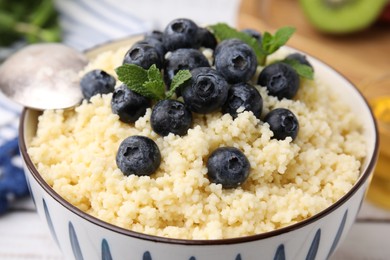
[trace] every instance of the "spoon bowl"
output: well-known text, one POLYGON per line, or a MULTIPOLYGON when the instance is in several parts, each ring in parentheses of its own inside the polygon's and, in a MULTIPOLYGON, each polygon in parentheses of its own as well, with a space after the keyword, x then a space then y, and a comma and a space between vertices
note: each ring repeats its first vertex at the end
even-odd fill
POLYGON ((73 107, 80 103, 83 98, 79 84, 79 71, 83 69, 87 63, 87 58, 81 53, 65 45, 57 43, 40 43, 30 45, 17 52, 6 60, 0 67, 0 90, 5 96, 18 103, 26 107, 38 110, 53 109, 63 109, 73 107))

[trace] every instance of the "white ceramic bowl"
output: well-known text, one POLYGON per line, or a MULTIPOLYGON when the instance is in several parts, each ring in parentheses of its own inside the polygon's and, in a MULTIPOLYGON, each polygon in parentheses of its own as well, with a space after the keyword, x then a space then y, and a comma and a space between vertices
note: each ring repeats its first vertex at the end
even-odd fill
MULTIPOLYGON (((43 180, 27 153, 27 148, 31 139, 36 133, 38 112, 26 108, 21 115, 19 143, 28 181, 37 210, 39 214, 50 229, 53 237, 67 259, 106 259, 120 260, 124 259, 139 260, 170 260, 174 259, 193 260, 203 260, 207 259, 218 260, 287 259, 327 259, 332 254, 343 239, 354 222, 363 200, 375 166, 378 150, 378 135, 375 121, 367 103, 358 90, 346 79, 327 65, 312 57, 308 57, 315 70, 316 76, 321 78, 328 82, 333 82, 329 86, 333 91, 338 92, 341 99, 350 106, 353 112, 360 118, 364 125, 364 132, 367 142, 367 156, 361 168, 361 174, 357 182, 349 192, 333 205, 312 217, 293 225, 270 232, 241 238, 214 240, 187 240, 163 238, 134 232, 120 228, 104 222, 81 211, 63 199, 43 180)), ((128 44, 135 39, 128 39, 99 46, 87 52, 91 58, 104 50, 113 49, 128 44)))

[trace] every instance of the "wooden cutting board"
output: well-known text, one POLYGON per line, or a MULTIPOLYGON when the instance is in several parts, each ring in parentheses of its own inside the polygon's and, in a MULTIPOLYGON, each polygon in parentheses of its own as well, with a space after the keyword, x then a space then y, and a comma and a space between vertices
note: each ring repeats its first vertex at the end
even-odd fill
POLYGON ((289 40, 288 45, 294 47, 322 60, 333 67, 340 72, 354 83, 360 88, 364 87, 372 81, 386 74, 390 74, 390 24, 375 24, 368 29, 360 32, 348 35, 340 35, 336 36, 323 34, 314 29, 306 19, 299 5, 298 0, 241 0, 237 21, 237 25, 239 29, 251 28, 263 31, 267 31, 274 33, 276 29, 285 26, 294 26, 297 30, 293 37, 289 40))

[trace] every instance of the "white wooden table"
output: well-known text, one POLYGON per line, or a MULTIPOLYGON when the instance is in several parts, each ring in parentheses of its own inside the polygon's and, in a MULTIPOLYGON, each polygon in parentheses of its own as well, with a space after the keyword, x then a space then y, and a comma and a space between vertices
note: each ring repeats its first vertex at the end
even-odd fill
MULTIPOLYGON (((9 213, 0 217, 0 260, 36 260, 40 259, 45 260, 64 260, 61 253, 52 239, 46 225, 39 217, 34 208, 29 198, 15 205, 9 213)), ((334 254, 331 260, 390 260, 390 212, 376 207, 366 201, 363 205, 356 222, 353 226, 345 240, 334 254)))

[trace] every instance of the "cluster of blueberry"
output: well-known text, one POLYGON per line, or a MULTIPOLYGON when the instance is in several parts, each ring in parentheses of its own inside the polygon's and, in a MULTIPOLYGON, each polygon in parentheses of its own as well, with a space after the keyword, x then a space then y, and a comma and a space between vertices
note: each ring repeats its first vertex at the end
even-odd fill
MULTIPOLYGON (((204 114, 219 111, 230 114, 233 118, 237 117, 237 110, 242 107, 246 111, 251 111, 259 120, 262 112, 263 100, 257 89, 249 83, 257 69, 257 58, 255 53, 249 45, 239 39, 231 38, 218 43, 212 32, 205 28, 197 26, 194 22, 188 19, 175 19, 165 28, 164 32, 154 31, 145 35, 144 39, 134 44, 126 53, 123 62, 125 64, 134 64, 146 69, 154 65, 162 71, 165 84, 169 86, 175 74, 179 71, 185 69, 190 71, 192 77, 176 90, 177 96, 181 96, 184 102, 174 99, 167 99, 161 100, 154 104, 150 99, 131 90, 124 84, 115 89, 115 79, 104 71, 95 70, 88 73, 81 79, 81 87, 85 98, 89 99, 92 95, 113 92, 112 105, 113 113, 118 114, 122 122, 133 123, 141 116, 145 114, 147 108, 152 106, 151 123, 152 129, 161 136, 165 136, 171 133, 178 135, 185 135, 192 124, 192 113, 204 114), (213 65, 208 60, 200 50, 201 47, 213 49, 213 65)), ((140 175, 151 175, 159 166, 161 158, 157 145, 151 140, 145 137, 137 136, 131 136, 121 143, 116 159, 118 167, 127 175, 133 174, 140 175)), ((222 147, 213 152, 209 157, 207 164, 209 177, 213 182, 220 183, 226 188, 236 187, 246 179, 249 173, 250 165, 248 160, 240 150, 230 147, 222 147)), ((284 63, 275 63, 267 66, 261 71, 258 80, 258 84, 267 87, 269 94, 275 96, 279 99, 294 97, 299 87, 299 76, 292 67, 284 63)), ((288 109, 280 108, 269 112, 263 120, 269 124, 275 138, 281 140, 289 136, 295 138, 299 129, 298 121, 294 114, 288 109)), ((260 33, 252 30, 242 31, 252 36, 261 44, 262 38, 260 33)), ((294 53, 290 58, 302 63, 309 64, 303 55, 294 53)))

